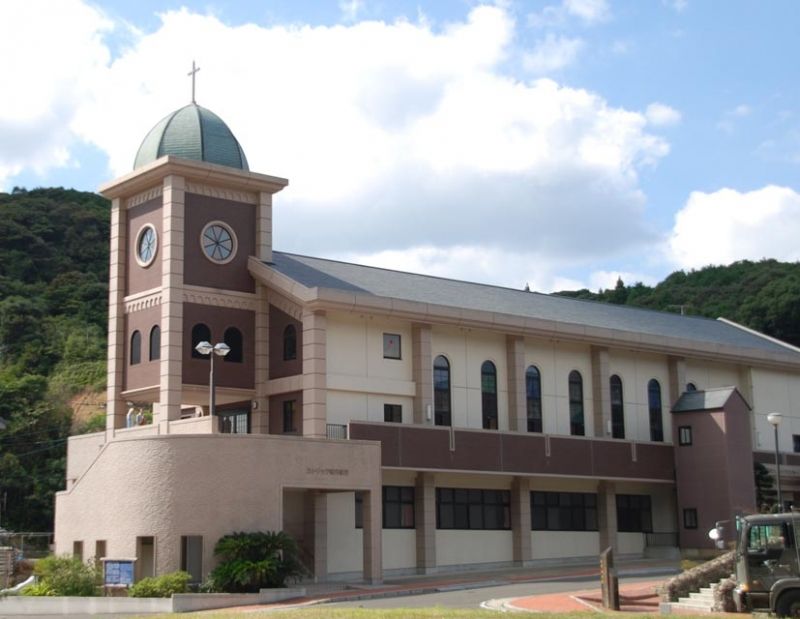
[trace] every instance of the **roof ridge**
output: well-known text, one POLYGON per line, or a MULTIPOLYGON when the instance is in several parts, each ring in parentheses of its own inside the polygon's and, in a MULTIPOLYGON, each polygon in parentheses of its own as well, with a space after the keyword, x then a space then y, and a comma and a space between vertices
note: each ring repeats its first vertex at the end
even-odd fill
POLYGON ((618 308, 611 311, 623 311, 627 310, 655 314, 663 316, 670 316, 680 320, 690 319, 711 322, 726 321, 726 319, 718 319, 702 316, 678 314, 662 310, 626 305, 620 305, 593 300, 557 295, 553 293, 545 293, 537 291, 528 291, 499 285, 445 277, 444 276, 424 274, 345 261, 337 259, 325 258, 275 250, 275 253, 283 255, 335 263, 369 269, 396 273, 439 280, 497 289, 527 295, 536 295, 550 299, 557 299, 569 302, 583 303, 589 305, 601 306, 607 308, 618 308))

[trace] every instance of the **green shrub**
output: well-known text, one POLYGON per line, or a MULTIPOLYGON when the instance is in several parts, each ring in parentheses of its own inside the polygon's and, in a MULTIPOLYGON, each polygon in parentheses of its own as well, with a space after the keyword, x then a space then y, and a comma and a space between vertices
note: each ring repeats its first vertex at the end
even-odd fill
POLYGON ((262 588, 285 587, 287 580, 296 579, 308 573, 298 558, 299 550, 293 538, 283 532, 238 532, 222 537, 216 544, 214 554, 220 557, 220 562, 210 575, 210 588, 215 591, 230 592, 257 592, 262 588))
POLYGON ((54 596, 56 595, 52 588, 47 583, 40 581, 41 582, 36 582, 28 586, 21 590, 20 594, 26 596, 54 596))
POLYGON ((37 561, 34 567, 34 573, 37 577, 37 582, 34 586, 34 592, 27 592, 31 587, 26 588, 26 595, 84 596, 97 596, 97 586, 99 582, 98 573, 93 562, 83 563, 77 557, 51 555, 37 561))
POLYGON ((184 571, 174 572, 155 577, 147 577, 142 579, 130 587, 128 593, 129 597, 144 597, 167 598, 176 593, 187 593, 191 575, 184 571))

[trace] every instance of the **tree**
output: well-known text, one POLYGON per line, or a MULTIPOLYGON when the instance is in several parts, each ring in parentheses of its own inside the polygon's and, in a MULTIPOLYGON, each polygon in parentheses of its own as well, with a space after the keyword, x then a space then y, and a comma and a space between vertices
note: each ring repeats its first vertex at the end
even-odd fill
POLYGON ((774 485, 774 479, 765 466, 765 465, 759 462, 754 462, 754 479, 756 491, 756 504, 759 512, 769 512, 775 504, 777 495, 774 485))

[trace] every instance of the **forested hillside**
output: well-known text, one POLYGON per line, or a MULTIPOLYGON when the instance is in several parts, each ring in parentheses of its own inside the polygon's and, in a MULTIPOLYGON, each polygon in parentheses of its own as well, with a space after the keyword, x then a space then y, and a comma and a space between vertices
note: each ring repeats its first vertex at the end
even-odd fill
POLYGON ((94 194, 62 189, 39 189, 31 191, 16 190, 11 194, 0 193, 0 415, 6 426, 0 430, 0 526, 10 530, 47 531, 52 530, 53 494, 64 487, 65 444, 73 423, 68 400, 84 388, 102 388, 105 380, 105 342, 106 336, 109 210, 105 200, 94 194))
MULTIPOLYGON (((76 422, 69 403, 80 392, 104 389, 105 377, 109 208, 105 200, 94 194, 56 188, 0 193, 0 417, 7 427, 0 423, 0 526, 15 531, 51 531, 54 492, 63 488, 66 438, 71 433, 103 428, 102 416, 76 422)), ((565 296, 714 317, 723 316, 800 346, 800 265, 767 260, 672 274, 656 287, 618 284, 614 289, 593 293, 587 290, 557 293, 565 296)))

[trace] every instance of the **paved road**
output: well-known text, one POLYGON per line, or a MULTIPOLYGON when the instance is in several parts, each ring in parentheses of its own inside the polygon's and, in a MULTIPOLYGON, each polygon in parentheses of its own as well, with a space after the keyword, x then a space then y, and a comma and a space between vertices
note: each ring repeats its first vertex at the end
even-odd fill
MULTIPOLYGON (((478 608, 482 602, 492 599, 508 598, 591 589, 599 589, 599 577, 587 577, 558 579, 528 583, 508 584, 474 589, 446 591, 421 595, 332 603, 328 606, 343 607, 386 608, 414 608, 440 606, 451 608, 478 608)), ((620 578, 620 585, 652 580, 661 577, 652 575, 620 578)), ((664 575, 665 580, 669 577, 664 575)))

